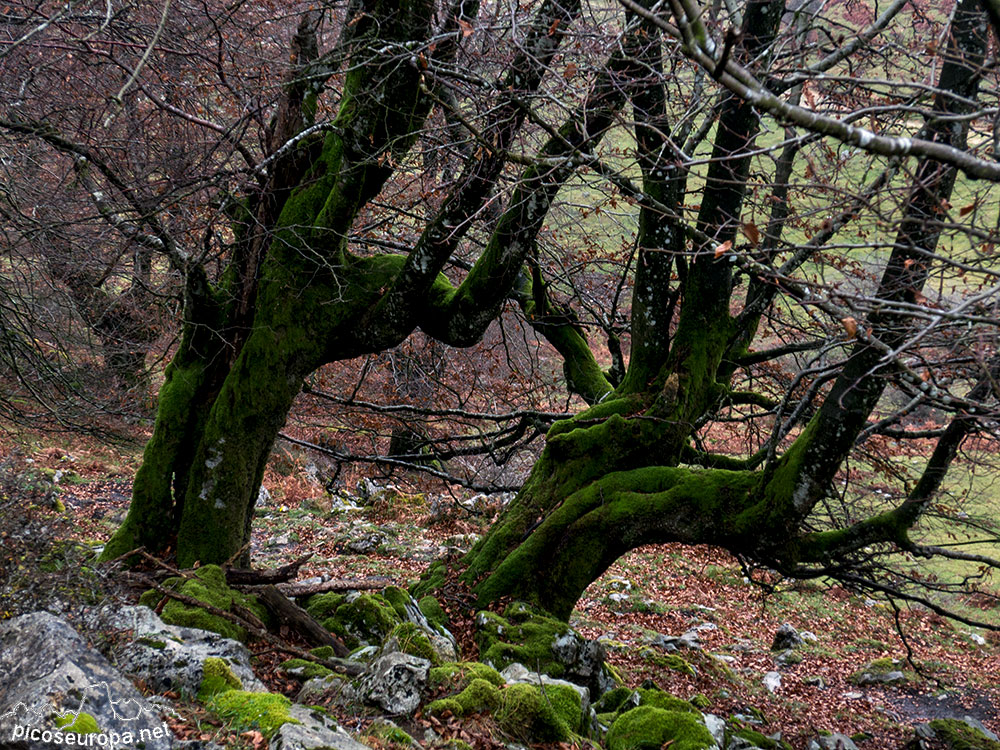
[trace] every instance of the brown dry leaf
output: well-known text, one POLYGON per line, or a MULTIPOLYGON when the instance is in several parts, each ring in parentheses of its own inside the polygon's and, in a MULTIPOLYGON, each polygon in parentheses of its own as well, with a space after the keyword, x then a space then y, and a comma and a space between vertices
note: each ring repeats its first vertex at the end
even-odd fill
POLYGON ((842 319, 841 321, 850 338, 853 338, 857 336, 858 326, 856 319, 850 316, 842 319))
POLYGON ((959 211, 959 216, 965 216, 973 211, 976 207, 977 204, 974 200, 974 202, 963 207, 959 211))
POLYGON ((474 29, 472 25, 468 22, 463 19, 459 19, 458 23, 462 31, 463 37, 468 37, 474 33, 474 29))
POLYGON ((752 222, 748 222, 743 225, 743 232, 754 248, 758 247, 760 242, 760 234, 756 225, 752 222))
POLYGON ((724 255, 731 249, 733 244, 731 240, 725 241, 715 248, 714 257, 717 259, 724 255))

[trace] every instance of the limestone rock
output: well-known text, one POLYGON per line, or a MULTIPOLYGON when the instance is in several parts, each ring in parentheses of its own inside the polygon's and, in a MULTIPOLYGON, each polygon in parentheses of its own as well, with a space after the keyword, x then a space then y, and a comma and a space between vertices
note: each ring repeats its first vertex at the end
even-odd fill
POLYGON ((318 677, 307 680, 302 686, 296 697, 296 702, 302 704, 315 704, 327 701, 337 706, 346 707, 355 706, 358 699, 357 689, 352 681, 340 675, 331 675, 324 677, 318 677))
POLYGON ((723 746, 726 727, 726 722, 723 718, 713 714, 703 714, 703 719, 706 727, 715 740, 717 746, 721 748, 723 746))
POLYGON ((99 732, 106 737, 105 745, 117 735, 119 745, 144 742, 147 750, 166 750, 175 747, 175 739, 151 704, 99 653, 90 647, 67 621, 46 612, 33 612, 0 623, 0 731, 5 746, 27 750, 49 750, 55 742, 53 732, 81 734, 99 732))
POLYGON ((565 676, 572 681, 588 686, 591 694, 602 694, 615 686, 615 682, 606 669, 604 665, 606 655, 603 647, 599 642, 586 639, 574 630, 570 630, 554 640, 551 649, 557 660, 567 667, 565 676))
POLYGON ((220 658, 226 661, 233 673, 242 682, 242 689, 253 692, 266 692, 266 688, 252 673, 249 650, 240 642, 209 631, 165 624, 152 610, 144 606, 127 606, 113 612, 106 612, 103 619, 110 628, 135 631, 135 638, 115 651, 115 656, 122 671, 142 681, 154 691, 177 690, 193 696, 199 692, 203 676, 203 662, 209 658, 220 658))
POLYGON ((696 629, 691 629, 679 636, 675 636, 659 635, 652 641, 652 645, 660 648, 670 653, 683 649, 698 650, 702 650, 702 644, 700 640, 699 633, 696 629))
POLYGON ((431 664, 428 660, 402 653, 396 652, 386 654, 375 660, 362 678, 360 692, 365 701, 378 706, 391 715, 403 715, 413 713, 420 704, 422 692, 426 685, 431 664))
POLYGON ((789 623, 783 623, 776 632, 772 642, 771 651, 783 651, 801 646, 804 642, 796 628, 789 623))
POLYGON ((821 736, 811 741, 806 750, 858 750, 857 746, 849 736, 834 732, 832 734, 821 736))
POLYGON ((272 737, 269 746, 269 750, 370 750, 367 746, 354 739, 330 717, 322 712, 309 709, 299 705, 293 705, 289 710, 289 714, 300 723, 287 723, 282 725, 272 737))
POLYGON ((765 674, 762 680, 763 685, 769 692, 773 693, 781 687, 781 676, 779 672, 771 671, 765 674))

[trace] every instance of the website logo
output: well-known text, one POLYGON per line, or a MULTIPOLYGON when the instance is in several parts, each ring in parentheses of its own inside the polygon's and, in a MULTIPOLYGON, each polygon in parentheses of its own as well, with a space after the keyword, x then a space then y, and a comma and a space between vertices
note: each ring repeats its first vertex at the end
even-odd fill
MULTIPOLYGON (((168 740, 171 736, 169 728, 150 709, 134 699, 115 699, 107 682, 101 681, 85 688, 77 708, 54 715, 50 706, 31 708, 21 701, 0 717, 0 731, 13 743, 39 743, 56 747, 98 747, 110 750, 124 750, 136 746, 147 746, 155 740, 168 740), (103 705, 108 706, 116 723, 115 727, 102 727, 88 707, 95 709, 103 705)), ((107 711, 94 711, 105 716, 107 711)))

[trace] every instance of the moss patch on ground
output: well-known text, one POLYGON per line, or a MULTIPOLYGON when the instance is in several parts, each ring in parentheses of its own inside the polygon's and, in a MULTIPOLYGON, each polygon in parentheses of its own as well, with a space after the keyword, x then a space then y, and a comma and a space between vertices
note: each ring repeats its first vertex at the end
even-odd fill
POLYGON ((754 747, 760 748, 762 750, 792 750, 788 743, 774 739, 750 728, 742 728, 732 733, 732 737, 737 737, 747 741, 754 747))
POLYGON ((675 654, 665 654, 651 647, 643 647, 639 653, 642 659, 662 668, 667 669, 691 676, 696 676, 697 672, 694 666, 683 658, 675 654))
POLYGON ((391 723, 385 721, 377 720, 371 724, 365 732, 366 736, 379 740, 381 743, 396 746, 409 746, 414 744, 414 740, 409 734, 399 727, 391 723))
POLYGON ((454 698, 444 698, 433 701, 425 706, 424 713, 431 716, 443 716, 449 714, 458 717, 463 716, 463 710, 461 704, 454 698))

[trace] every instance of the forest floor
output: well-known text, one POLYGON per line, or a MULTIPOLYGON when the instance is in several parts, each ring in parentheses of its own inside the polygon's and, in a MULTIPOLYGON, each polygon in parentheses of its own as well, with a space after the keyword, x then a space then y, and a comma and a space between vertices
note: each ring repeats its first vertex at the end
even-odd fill
MULTIPOLYGON (((708 711, 725 717, 738 713, 764 720, 758 731, 778 732, 798 750, 821 730, 837 731, 858 739, 861 750, 902 747, 913 734, 907 727, 938 717, 975 717, 994 732, 1000 732, 1000 639, 993 633, 943 619, 924 609, 861 598, 842 588, 779 581, 768 590, 749 581, 737 561, 720 549, 666 545, 640 549, 621 559, 584 593, 570 623, 586 636, 604 640, 610 662, 633 687, 648 679, 683 699, 699 694, 708 698, 708 711), (695 667, 693 676, 668 668, 659 650, 648 647, 657 634, 676 636, 696 627, 703 649, 680 654, 695 667), (775 631, 785 622, 817 636, 797 651, 802 661, 778 667, 770 647, 775 631), (855 684, 850 677, 875 660, 896 659, 907 680, 891 687, 855 684), (768 672, 779 672, 781 685, 771 692, 761 682, 768 672)), ((17 441, 0 436, 0 619, 50 605, 53 597, 93 600, 136 595, 116 584, 113 572, 85 565, 124 516, 139 452, 101 447, 78 441, 17 441)), ((455 496, 382 489, 356 510, 335 512, 321 487, 288 461, 271 466, 265 481, 271 496, 258 507, 251 552, 254 568, 272 567, 311 554, 300 575, 339 578, 378 576, 404 588, 416 580, 429 562, 447 551, 464 551, 492 519, 495 507, 466 508, 455 496)), ((196 712, 188 735, 252 745, 196 712)), ((260 658, 261 675, 272 689, 294 693, 299 685, 272 672, 280 657, 272 654, 260 658)), ((1000 623, 995 600, 973 596, 959 602, 972 616, 1000 623)))

